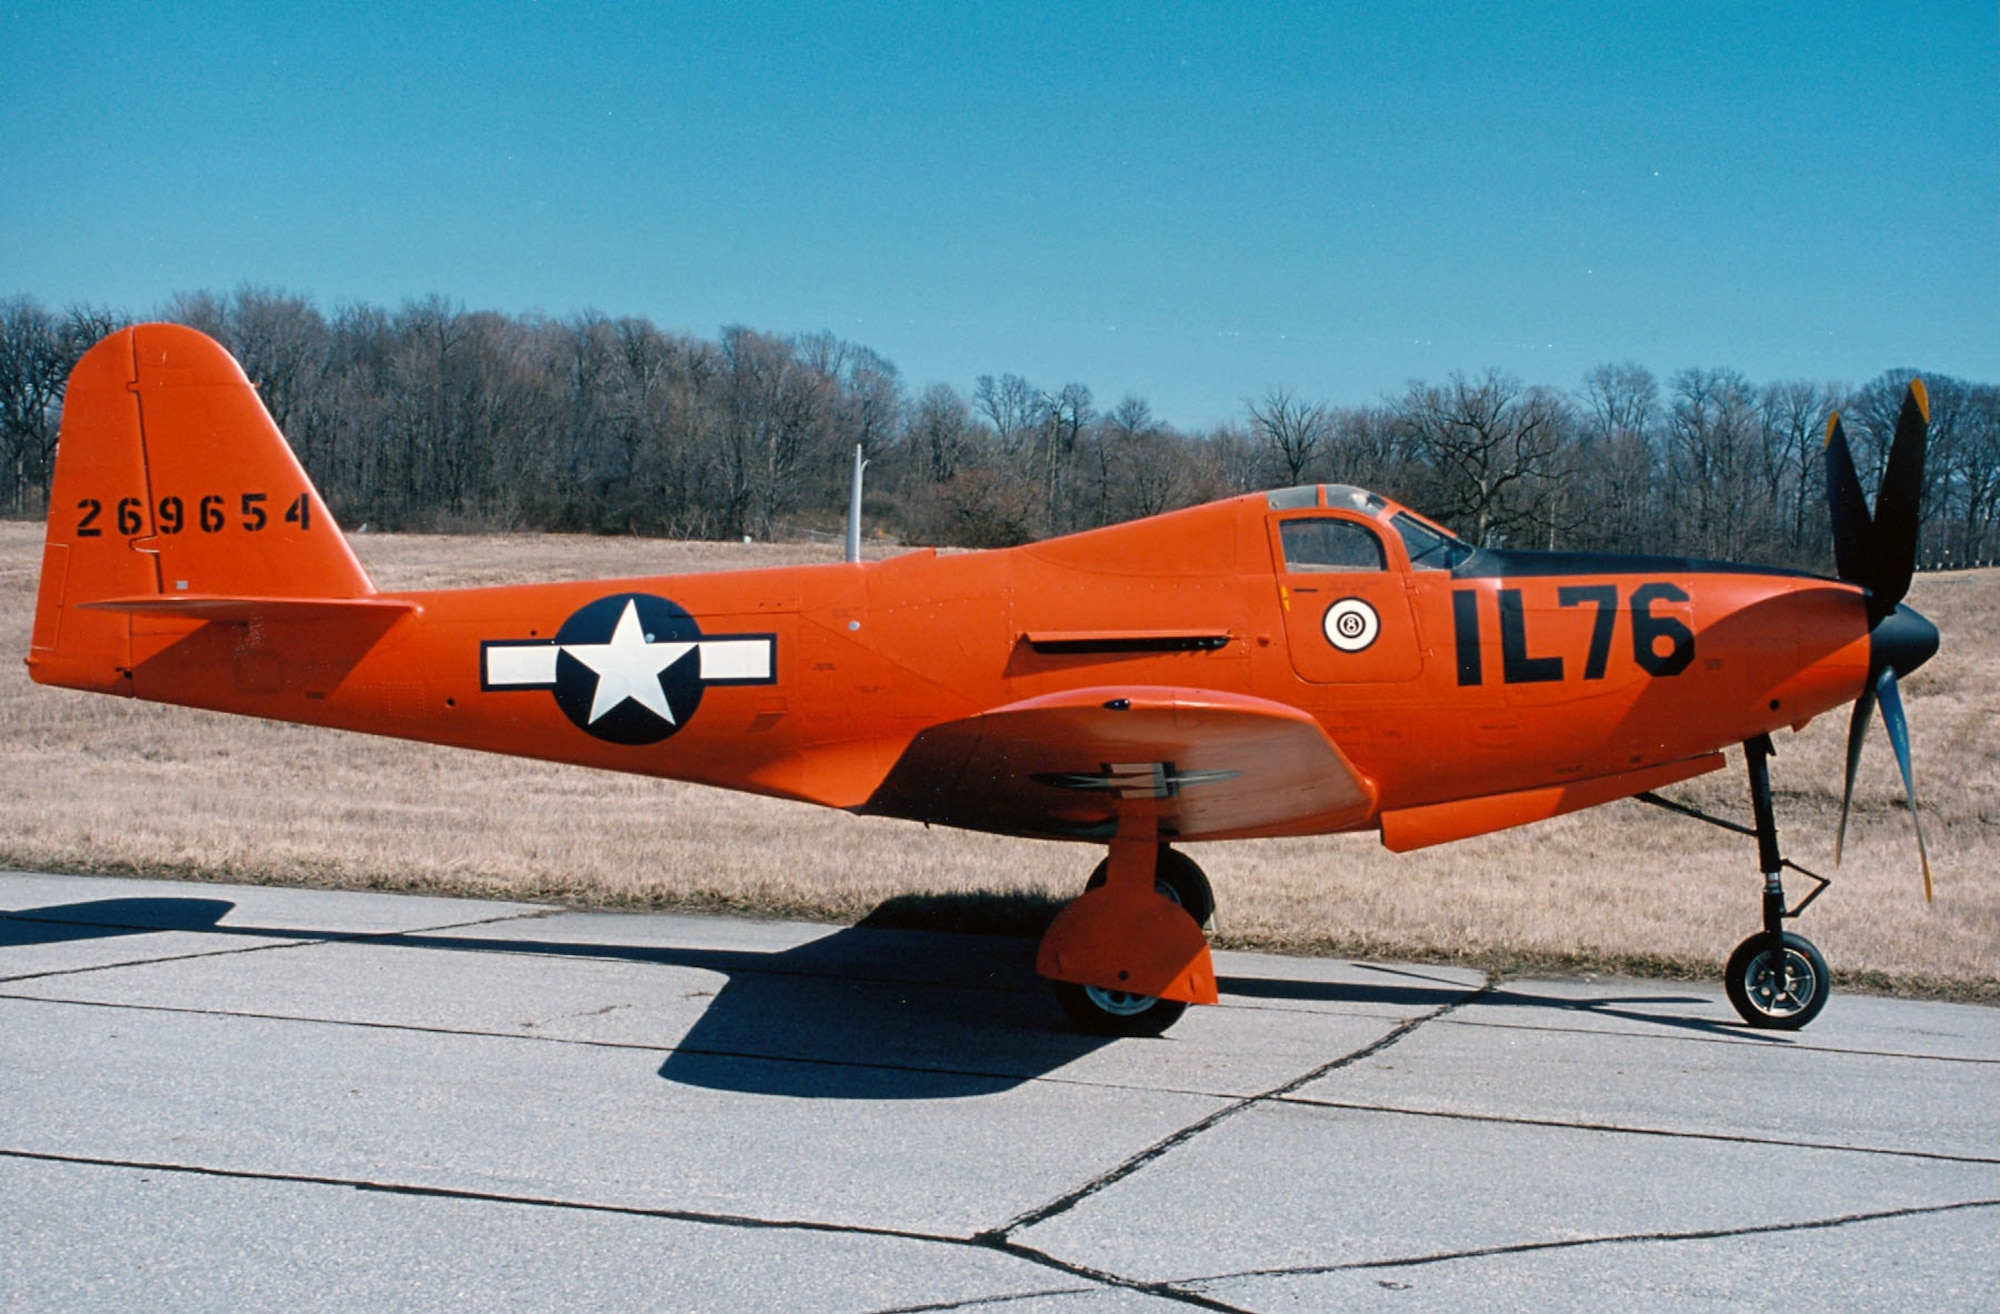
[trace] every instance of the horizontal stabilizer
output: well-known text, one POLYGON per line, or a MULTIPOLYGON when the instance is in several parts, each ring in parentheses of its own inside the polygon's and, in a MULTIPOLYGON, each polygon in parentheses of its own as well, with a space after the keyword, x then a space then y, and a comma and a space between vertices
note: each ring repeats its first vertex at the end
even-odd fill
POLYGON ((354 598, 264 597, 233 597, 190 593, 186 594, 155 594, 110 598, 79 604, 81 609, 210 621, 243 622, 293 622, 351 618, 364 615, 384 617, 420 610, 415 602, 378 596, 354 598))

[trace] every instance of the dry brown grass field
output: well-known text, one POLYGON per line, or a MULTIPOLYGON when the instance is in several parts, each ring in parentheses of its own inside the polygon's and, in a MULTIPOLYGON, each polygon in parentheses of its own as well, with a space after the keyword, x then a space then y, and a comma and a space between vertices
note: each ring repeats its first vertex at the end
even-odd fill
MULTIPOLYGON (((844 922, 868 918, 991 927, 1029 924, 1075 892, 1098 855, 1090 848, 939 830, 666 782, 40 688, 10 659, 0 677, 0 864, 4 867, 509 896, 581 905, 716 908, 844 922)), ((1219 945, 1461 962, 1502 970, 1626 971, 1707 976, 1756 924, 1760 885, 1751 841, 1629 801, 1513 831, 1398 857, 1367 835, 1190 846, 1217 887, 1219 945)), ((1980 1000, 2000 996, 2000 571, 1919 576, 1910 601, 1940 626, 1943 651, 1904 688, 1938 896, 1926 906, 1894 761, 1878 725, 1864 759, 1843 869, 1831 870, 1846 716, 1837 712, 1779 740, 1773 770, 1787 855, 1836 879, 1801 922, 1848 985, 1980 1000)), ((389 589, 682 572, 832 559, 838 549, 540 536, 456 537, 374 535, 353 540, 378 586, 389 589)), ((25 656, 40 552, 40 525, 0 522, 0 652, 25 656)), ((1748 816, 1739 753, 1730 769, 1667 791, 1677 799, 1733 817, 1748 816)))

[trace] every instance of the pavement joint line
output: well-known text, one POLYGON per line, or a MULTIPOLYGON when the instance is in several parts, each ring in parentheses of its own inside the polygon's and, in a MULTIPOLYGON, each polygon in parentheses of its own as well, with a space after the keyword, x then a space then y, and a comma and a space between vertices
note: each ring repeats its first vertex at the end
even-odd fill
POLYGON ((124 931, 137 935, 183 932, 195 934, 256 935, 271 939, 273 943, 136 959, 0 977, 0 985, 55 977, 80 975, 220 957, 333 944, 352 944, 398 936, 423 935, 547 916, 547 910, 440 925, 382 932, 327 932, 301 938, 295 930, 289 934, 272 928, 210 927, 193 929, 174 927, 145 928, 73 919, 36 918, 15 912, 0 913, 0 918, 54 925, 81 925, 124 931))
POLYGON ((1245 1098, 1241 1094, 1179 1087, 1090 1080, 1041 1073, 945 1067, 832 1058, 766 1054, 739 1050, 561 1036, 354 1019, 347 1019, 55 997, 0 991, 0 1001, 188 1016, 224 1018, 458 1037, 469 1039, 531 1042, 662 1055, 684 1054, 703 1057, 963 1078, 970 1080, 998 1080, 1222 1100, 1245 1098))
POLYGON ((2000 1157, 1955 1154, 1947 1152, 1836 1144, 1729 1133, 1628 1126, 1595 1122, 1413 1108, 1322 1099, 1290 1094, 1274 1101, 1294 1106, 1386 1114, 1400 1116, 1625 1135, 1710 1141, 1757 1146, 1905 1158, 1975 1165, 2000 1165, 2000 1157))
MULTIPOLYGON (((190 934, 253 936, 281 942, 238 949, 221 949, 0 977, 0 984, 30 980, 322 944, 367 944, 435 951, 494 953, 500 956, 681 966, 664 956, 673 951, 642 946, 538 941, 490 941, 439 934, 515 920, 532 920, 559 914, 561 910, 541 911, 426 928, 369 932, 318 932, 294 927, 222 926, 199 928, 190 934)), ((838 971, 792 968, 745 962, 713 969, 731 975, 759 975, 791 979, 1004 994, 1039 994, 1035 986, 915 979, 906 976, 862 975, 838 971)), ((759 951, 716 950, 716 957, 757 956, 759 951)), ((185 928, 116 928, 143 934, 177 931, 185 928)), ((61 922, 41 918, 49 924, 86 924, 61 922)))
MULTIPOLYGON (((2000 1058, 1851 1048, 1843 1046, 1811 1044, 1758 1032, 1736 1035, 1685 1035, 1686 1024, 1678 1019, 1661 1017, 1661 1031, 1642 1033, 1578 1026, 1561 1026, 1492 1020, 1485 1018, 1445 1018, 1446 1025, 1474 1028, 1529 1031, 1533 1032, 1745 1047, 1774 1048, 1787 1052, 1822 1053, 1861 1057, 1992 1066, 2000 1066, 2000 1058)), ((1580 1005, 1575 1011, 1586 1013, 1593 1011, 1580 1005)))
POLYGON ((948 1314, 948 1312, 1009 1304, 1021 1301, 1065 1296, 1094 1294, 1098 1287, 1072 1286, 968 1298, 951 1301, 889 1307, 869 1312, 872 1314, 948 1314))
POLYGON ((591 1201, 369 1179, 81 1155, 0 1147, 0 1158, 229 1180, 348 1189, 400 1196, 604 1214, 754 1231, 792 1231, 906 1241, 998 1253, 1104 1286, 1129 1290, 1229 1314, 1248 1314, 1239 1307, 1167 1283, 1143 1281, 1065 1261, 1036 1248, 982 1234, 964 1236, 911 1229, 797 1219, 767 1219, 746 1215, 591 1201))
POLYGON ((1489 980, 1460 997, 1428 1012, 1402 1021, 1370 1044, 1322 1064, 1267 1091, 1240 1098, 1165 1137, 1061 1197, 1015 1217, 983 1235, 993 1238, 995 1244, 1006 1244, 1011 1233, 1029 1229, 1073 1209, 1083 1201, 1129 1177, 1235 1115, 1260 1104, 1277 1100, 1327 1075, 1390 1048, 1422 1026, 1471 1003, 1496 989, 1496 983, 1489 980))
POLYGON ((1258 1278, 1315 1276, 1335 1273, 1416 1267, 1467 1260, 1598 1246, 1716 1240, 1832 1229, 1868 1223, 2000 1207, 2000 1198, 1984 1198, 1934 1205, 1914 1206, 1779 1223, 1758 1224, 1739 1227, 1631 1233, 1525 1242, 1397 1258, 1353 1261, 1347 1263, 1258 1269, 1175 1279, 1176 1286, 1191 1287, 1258 1278))
POLYGON ((1059 1258, 1049 1253, 993 1233, 980 1233, 969 1239, 966 1244, 1004 1254, 1103 1285, 1132 1291, 1225 1314, 1253 1314, 1246 1309, 1188 1289, 1184 1283, 1139 1280, 1059 1258))

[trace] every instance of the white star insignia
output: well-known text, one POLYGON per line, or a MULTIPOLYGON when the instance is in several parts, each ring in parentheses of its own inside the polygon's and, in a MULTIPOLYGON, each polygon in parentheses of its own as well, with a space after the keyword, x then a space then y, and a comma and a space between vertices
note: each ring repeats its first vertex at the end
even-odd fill
POLYGON ((564 644, 561 649, 596 673, 598 680, 588 720, 592 724, 629 699, 650 710, 670 724, 678 724, 661 686, 659 675, 695 648, 694 642, 650 643, 644 633, 633 600, 629 599, 608 643, 599 644, 564 644))

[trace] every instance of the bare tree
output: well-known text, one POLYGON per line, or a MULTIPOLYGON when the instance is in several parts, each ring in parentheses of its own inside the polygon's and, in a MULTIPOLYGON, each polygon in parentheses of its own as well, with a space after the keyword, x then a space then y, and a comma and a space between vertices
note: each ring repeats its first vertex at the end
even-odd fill
POLYGON ((1758 395, 1778 527, 1791 561, 1824 565, 1831 547, 1826 517, 1823 466, 1824 428, 1827 415, 1842 406, 1845 392, 1836 385, 1789 379, 1767 385, 1758 395))
POLYGON ((1263 440, 1285 484, 1289 486, 1305 482, 1305 476, 1326 445, 1331 428, 1329 410, 1323 403, 1307 403, 1283 387, 1267 391, 1260 400, 1245 400, 1253 429, 1263 440))
POLYGON ((1671 396, 1665 427, 1668 442, 1667 493, 1674 512, 1672 526, 1679 547, 1700 555, 1736 559, 1755 538, 1758 526, 1769 522, 1770 498, 1762 473, 1760 426, 1755 394, 1745 378, 1734 370, 1691 368, 1677 372, 1669 381, 1671 396))
POLYGON ((1930 407, 1930 447, 1926 483, 1930 493, 1930 516, 1924 530, 1922 561, 1939 564, 1988 564, 2000 556, 2000 538, 1996 538, 1996 520, 2000 520, 2000 387, 1971 383, 1940 373, 1926 378, 1930 407))
POLYGON ((1001 452, 1008 455, 1019 454, 1034 431, 1045 408, 1044 394, 1021 376, 1009 373, 1000 376, 982 375, 976 380, 973 399, 975 407, 991 424, 1001 452))
POLYGON ((911 439, 920 454, 917 466, 922 478, 933 484, 947 484, 956 474, 962 459, 975 440, 971 408, 960 394, 948 384, 937 383, 927 388, 917 400, 911 422, 911 439))
POLYGON ((1051 532, 1062 532, 1071 527, 1066 506, 1066 474, 1083 430, 1094 418, 1092 392, 1086 385, 1072 382, 1042 398, 1038 442, 1041 449, 1044 493, 1044 523, 1051 532))
POLYGON ((17 516, 46 504, 60 429, 61 397, 72 368, 93 343, 117 327, 121 319, 108 311, 76 304, 57 317, 31 298, 23 296, 0 302, 0 482, 0 490, 17 516))
POLYGON ((1528 388, 1512 375, 1490 370, 1476 380, 1455 373, 1441 386, 1412 383, 1395 409, 1415 455, 1430 467, 1432 491, 1439 513, 1455 521, 1474 542, 1494 546, 1517 530, 1540 531, 1543 538, 1554 538, 1573 509, 1560 507, 1558 496, 1571 424, 1569 410, 1561 395, 1544 388, 1528 388))

